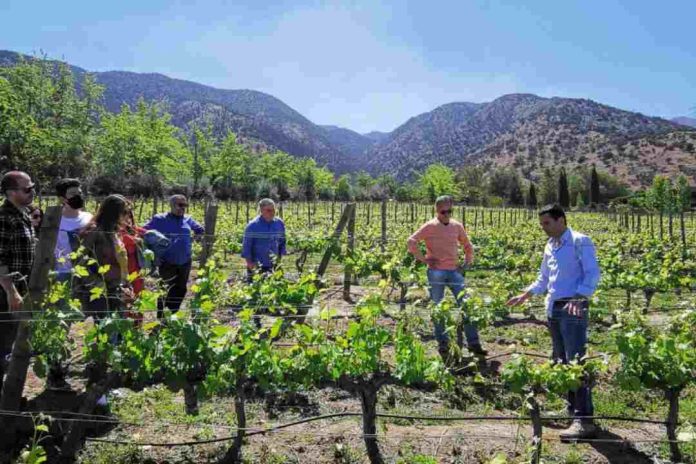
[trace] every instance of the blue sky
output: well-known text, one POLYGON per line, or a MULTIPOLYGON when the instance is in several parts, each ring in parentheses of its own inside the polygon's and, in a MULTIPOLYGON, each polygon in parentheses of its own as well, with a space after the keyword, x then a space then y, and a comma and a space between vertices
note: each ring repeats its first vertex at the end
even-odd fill
POLYGON ((415 115, 452 101, 484 102, 511 92, 527 92, 545 96, 582 97, 645 114, 669 117, 692 114, 696 101, 696 42, 693 31, 696 14, 696 0, 617 0, 403 1, 399 2, 373 1, 326 2, 308 1, 167 1, 161 0, 67 1, 0 0, 0 48, 29 53, 40 50, 92 71, 119 70, 160 73, 222 88, 249 88, 273 94, 316 123, 338 125, 362 132, 374 130, 389 131, 415 115))

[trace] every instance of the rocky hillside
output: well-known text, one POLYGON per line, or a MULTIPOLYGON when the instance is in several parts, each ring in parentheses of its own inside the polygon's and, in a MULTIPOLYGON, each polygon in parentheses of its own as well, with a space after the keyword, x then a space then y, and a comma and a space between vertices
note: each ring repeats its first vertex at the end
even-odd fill
POLYGON ((387 140, 369 150, 367 157, 372 172, 389 172, 401 177, 406 177, 432 163, 441 162, 451 166, 470 164, 490 164, 513 165, 519 168, 529 177, 533 177, 546 165, 571 165, 595 162, 634 186, 646 185, 657 172, 667 173, 684 172, 696 181, 696 131, 670 121, 620 110, 585 99, 545 98, 527 94, 511 94, 484 104, 459 103, 443 105, 433 111, 413 118, 395 130, 387 140))
POLYGON ((683 117, 679 117, 671 119, 672 122, 683 125, 696 128, 696 118, 681 116, 683 117))
MULTIPOLYGON (((430 164, 440 162, 455 167, 473 163, 515 165, 527 176, 535 177, 545 165, 596 163, 636 187, 650 182, 654 174, 684 172, 696 183, 696 130, 690 127, 696 120, 682 117, 671 121, 621 110, 584 99, 544 98, 529 94, 508 94, 488 103, 450 103, 410 119, 391 133, 373 132, 362 134, 340 127, 316 125, 274 96, 251 90, 224 90, 161 75, 114 71, 95 73, 96 80, 105 86, 104 103, 108 110, 117 112, 123 103, 133 105, 140 98, 167 102, 173 123, 184 129, 193 124, 212 125, 216 134, 221 136, 231 130, 254 151, 281 150, 296 156, 309 156, 339 173, 366 169, 375 174, 390 173, 402 179, 412 177, 430 164)), ((20 58, 17 53, 0 51, 0 66, 14 63, 20 58)), ((72 66, 76 75, 84 74, 86 70, 72 66)))

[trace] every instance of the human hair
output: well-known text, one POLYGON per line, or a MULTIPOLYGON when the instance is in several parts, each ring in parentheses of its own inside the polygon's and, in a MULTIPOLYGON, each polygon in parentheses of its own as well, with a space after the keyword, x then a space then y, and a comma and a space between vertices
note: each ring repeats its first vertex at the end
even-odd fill
POLYGON ((538 214, 540 217, 544 215, 549 215, 555 220, 562 218, 566 219, 565 213, 562 207, 559 204, 555 203, 551 204, 545 206, 540 209, 538 214))
POLYGON ((19 187, 19 179, 29 175, 22 171, 10 171, 5 173, 0 181, 0 193, 5 194, 10 190, 15 189, 19 187))
POLYGON ((68 189, 77 187, 77 188, 81 187, 81 183, 79 179, 73 178, 64 178, 59 181, 56 185, 56 194, 60 197, 65 198, 67 193, 68 189))
POLYGON ((38 211, 42 217, 44 213, 43 211, 37 204, 33 203, 26 207, 27 213, 30 215, 36 211, 38 211))
POLYGON ((440 206, 440 205, 447 204, 452 205, 454 201, 453 200, 452 196, 448 195, 443 195, 438 197, 437 197, 435 201, 435 206, 436 208, 440 206))
POLYGON ((258 206, 259 210, 267 206, 272 206, 275 208, 275 201, 269 198, 263 198, 258 202, 258 206))
POLYGON ((93 224, 99 229, 106 232, 117 232, 123 225, 123 216, 128 210, 128 201, 122 195, 112 194, 105 198, 100 205, 98 210, 92 221, 93 224))
POLYGON ((177 200, 182 199, 185 201, 188 201, 186 196, 182 194, 175 194, 170 196, 169 201, 170 206, 172 206, 173 207, 177 200))

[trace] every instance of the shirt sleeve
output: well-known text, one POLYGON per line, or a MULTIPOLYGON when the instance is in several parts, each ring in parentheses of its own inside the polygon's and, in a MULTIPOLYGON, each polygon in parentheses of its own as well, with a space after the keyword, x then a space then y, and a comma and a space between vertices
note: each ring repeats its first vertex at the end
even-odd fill
POLYGON ((157 228, 156 224, 157 220, 156 216, 153 216, 143 227, 144 229, 151 230, 156 230, 157 228))
POLYGON ((283 221, 280 224, 280 231, 281 235, 279 239, 279 253, 282 257, 282 255, 287 255, 286 245, 286 241, 285 228, 283 221))
POLYGON ((253 243, 254 239, 253 236, 253 232, 251 229, 251 225, 248 225, 245 230, 243 238, 241 256, 248 260, 253 260, 253 243))
POLYGON ((471 262, 474 257, 474 250, 472 245, 468 237, 468 235, 464 227, 460 226, 459 234, 458 239, 460 243, 463 247, 465 251, 466 262, 471 262))
POLYGON ((547 290, 549 278, 548 257, 547 248, 548 250, 548 244, 544 250, 544 254, 539 273, 535 282, 526 289, 534 295, 539 295, 545 293, 547 290))
POLYGON ((188 220, 189 225, 196 235, 202 235, 205 231, 204 227, 201 225, 191 217, 189 215, 188 220))
POLYGON ((430 230, 430 224, 426 223, 419 228, 415 233, 410 236, 407 243, 408 245, 408 251, 413 254, 417 250, 419 242, 423 241, 428 237, 430 230))
POLYGON ((601 274, 596 254, 596 249, 591 239, 589 238, 585 238, 582 240, 580 253, 581 259, 581 263, 583 270, 583 280, 578 286, 577 293, 586 297, 591 296, 595 291, 600 279, 601 274))
POLYGON ((9 270, 10 258, 9 254, 11 250, 11 236, 9 232, 11 225, 5 216, 0 216, 0 275, 5 275, 9 274, 9 270))

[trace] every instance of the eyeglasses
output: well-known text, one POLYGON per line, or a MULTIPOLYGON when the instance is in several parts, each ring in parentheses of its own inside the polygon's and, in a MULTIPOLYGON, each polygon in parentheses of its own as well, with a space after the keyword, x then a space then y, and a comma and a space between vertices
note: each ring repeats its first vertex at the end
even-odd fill
POLYGON ((450 209, 446 210, 442 210, 438 212, 441 214, 446 215, 450 215, 452 212, 452 210, 450 209))

